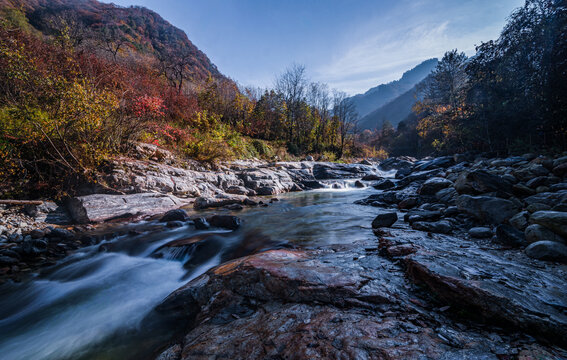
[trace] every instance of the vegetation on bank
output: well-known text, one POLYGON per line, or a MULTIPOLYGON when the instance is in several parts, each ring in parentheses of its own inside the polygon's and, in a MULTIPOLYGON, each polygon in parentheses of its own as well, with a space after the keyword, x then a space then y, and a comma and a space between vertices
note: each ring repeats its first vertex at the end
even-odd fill
POLYGON ((20 8, 2 4, 0 26, 0 167, 4 191, 23 190, 34 193, 72 190, 74 184, 93 181, 98 170, 110 157, 129 153, 137 141, 148 142, 173 151, 179 156, 209 162, 237 158, 283 159, 313 153, 331 161, 353 154, 352 132, 356 116, 344 93, 330 92, 325 85, 308 82, 304 67, 293 65, 279 77, 275 88, 263 91, 239 89, 233 81, 221 75, 202 53, 192 46, 184 34, 147 9, 135 8, 126 9, 90 1, 86 8, 67 0, 59 2, 25 2, 20 8))
POLYGON ((503 156, 508 154, 535 151, 559 152, 567 149, 567 5, 565 1, 543 0, 527 0, 524 6, 513 12, 498 39, 481 44, 474 55, 469 57, 455 50, 447 52, 431 75, 421 84, 423 97, 414 107, 414 114, 404 121, 395 130, 388 122, 378 132, 361 134, 367 142, 374 146, 382 148, 392 155, 404 155, 421 156, 471 151, 488 152, 503 156))

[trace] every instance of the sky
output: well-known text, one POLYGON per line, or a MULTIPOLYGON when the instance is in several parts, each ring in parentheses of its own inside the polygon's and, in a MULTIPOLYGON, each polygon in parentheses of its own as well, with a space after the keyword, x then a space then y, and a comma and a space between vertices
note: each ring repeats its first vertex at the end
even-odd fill
POLYGON ((311 80, 327 83, 331 87, 353 94, 361 93, 376 85, 400 78, 403 72, 430 58, 443 56, 444 52, 456 48, 470 55, 474 54, 475 46, 482 42, 497 38, 507 18, 514 9, 522 5, 523 0, 281 0, 108 0, 120 6, 140 5, 155 11, 171 23, 185 31, 192 42, 211 59, 221 72, 244 86, 272 87, 277 76, 293 63, 304 65, 311 80))

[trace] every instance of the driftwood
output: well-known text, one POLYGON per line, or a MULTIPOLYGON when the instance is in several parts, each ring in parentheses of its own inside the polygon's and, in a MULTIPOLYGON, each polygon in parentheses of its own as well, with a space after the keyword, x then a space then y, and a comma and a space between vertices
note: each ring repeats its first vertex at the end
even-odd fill
POLYGON ((26 200, 0 200, 0 205, 42 205, 43 203, 43 201, 26 200))

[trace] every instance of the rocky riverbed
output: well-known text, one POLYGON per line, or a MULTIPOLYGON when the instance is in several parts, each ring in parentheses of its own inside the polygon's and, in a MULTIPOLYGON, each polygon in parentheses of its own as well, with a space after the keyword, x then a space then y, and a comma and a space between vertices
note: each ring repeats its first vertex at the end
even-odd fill
MULTIPOLYGON (((143 357, 169 360, 212 358, 259 359, 273 358, 308 359, 349 358, 386 359, 430 358, 435 359, 567 359, 567 297, 564 290, 567 284, 567 158, 527 155, 502 159, 463 155, 421 160, 401 158, 359 164, 235 162, 210 171, 194 165, 183 168, 155 161, 123 159, 112 165, 104 181, 117 192, 79 196, 57 205, 27 210, 28 217, 8 209, 13 223, 22 218, 34 231, 13 225, 3 236, 2 255, 19 261, 4 267, 6 278, 14 278, 20 268, 39 258, 38 266, 54 262, 56 249, 63 255, 75 248, 103 242, 99 251, 116 251, 129 246, 127 241, 106 243, 110 231, 91 224, 140 220, 158 214, 151 223, 155 232, 191 228, 197 235, 164 243, 147 256, 181 261, 189 273, 215 266, 164 298, 147 317, 158 315, 177 324, 177 335, 147 351, 143 357), (299 201, 292 212, 286 212, 287 196, 280 201, 275 197, 293 191, 342 188, 354 197, 358 188, 366 188, 357 199, 320 208, 314 203, 299 201), (272 235, 268 236, 258 231, 232 246, 233 238, 242 236, 240 216, 245 220, 244 232, 258 226, 272 235), (278 207, 277 216, 290 216, 287 224, 267 209, 264 220, 255 207, 278 207), (76 225, 45 227, 42 217, 76 225), (209 229, 227 228, 225 235, 197 233, 209 229), (367 219, 360 225, 355 219, 359 211, 367 219), (221 247, 225 256, 217 257, 221 247), (33 249, 27 256, 23 249, 33 249)), ((123 236, 140 237, 138 230, 121 229, 123 236)))

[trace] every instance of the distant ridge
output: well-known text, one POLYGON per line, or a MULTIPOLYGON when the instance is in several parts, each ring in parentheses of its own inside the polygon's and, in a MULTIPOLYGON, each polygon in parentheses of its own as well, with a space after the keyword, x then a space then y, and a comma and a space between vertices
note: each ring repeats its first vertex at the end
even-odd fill
MULTIPOLYGON (((373 88, 369 89, 366 93, 353 96, 351 99, 356 107, 360 117, 363 118, 400 96, 406 95, 407 100, 407 93, 426 77, 428 76, 438 63, 438 59, 432 58, 421 63, 412 69, 404 73, 400 79, 386 84, 379 85, 373 88)), ((376 127, 369 124, 363 129, 376 127)))

